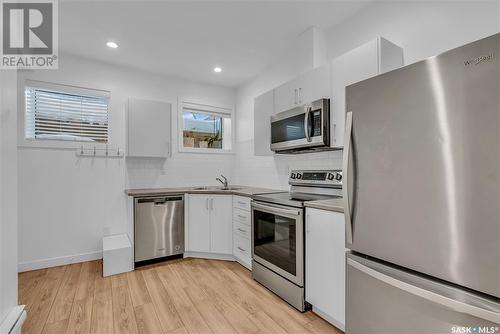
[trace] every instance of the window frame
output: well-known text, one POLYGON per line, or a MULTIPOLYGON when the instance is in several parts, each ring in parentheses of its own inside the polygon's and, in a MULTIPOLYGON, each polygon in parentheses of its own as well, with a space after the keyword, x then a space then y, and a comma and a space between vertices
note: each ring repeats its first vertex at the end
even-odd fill
POLYGON ((112 107, 110 91, 100 89, 86 88, 76 86, 26 79, 20 86, 18 104, 21 108, 21 113, 19 113, 18 130, 18 146, 22 147, 35 148, 73 149, 76 149, 82 146, 86 147, 90 146, 98 148, 102 148, 111 145, 112 141, 112 136, 111 125, 112 121, 111 113, 112 107), (28 87, 43 89, 64 93, 79 95, 101 97, 109 98, 108 107, 108 138, 107 142, 80 141, 74 140, 48 139, 34 139, 26 138, 26 103, 25 92, 28 87))
POLYGON ((207 104, 179 99, 177 116, 178 118, 178 134, 177 139, 179 153, 190 153, 213 154, 234 154, 235 136, 235 121, 234 108, 225 106, 225 107, 210 105, 212 104, 207 104), (230 118, 231 122, 230 133, 231 137, 230 139, 231 149, 223 149, 184 147, 184 138, 183 134, 184 130, 184 122, 183 115, 184 109, 198 110, 202 113, 220 115, 230 118))

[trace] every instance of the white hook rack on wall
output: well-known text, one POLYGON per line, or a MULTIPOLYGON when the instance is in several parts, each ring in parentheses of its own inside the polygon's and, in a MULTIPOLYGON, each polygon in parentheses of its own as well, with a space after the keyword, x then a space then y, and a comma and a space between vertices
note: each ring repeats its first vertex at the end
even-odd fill
POLYGON ((85 147, 81 144, 80 148, 76 149, 76 156, 81 157, 116 158, 124 158, 124 153, 119 147, 115 149, 110 148, 106 145, 105 147, 98 147, 94 146, 90 147, 85 147))

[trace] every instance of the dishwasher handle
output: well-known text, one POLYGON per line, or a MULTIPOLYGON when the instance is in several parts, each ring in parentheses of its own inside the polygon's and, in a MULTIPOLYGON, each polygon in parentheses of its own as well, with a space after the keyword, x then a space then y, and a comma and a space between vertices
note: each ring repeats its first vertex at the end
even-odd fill
POLYGON ((173 196, 167 197, 163 196, 165 197, 155 197, 141 198, 137 199, 137 203, 153 203, 156 205, 161 205, 167 203, 165 202, 178 201, 182 201, 184 197, 180 196, 173 196))

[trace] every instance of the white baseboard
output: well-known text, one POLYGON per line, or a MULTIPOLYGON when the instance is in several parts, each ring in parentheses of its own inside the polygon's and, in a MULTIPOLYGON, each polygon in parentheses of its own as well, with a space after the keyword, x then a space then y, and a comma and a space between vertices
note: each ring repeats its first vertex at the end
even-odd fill
POLYGON ((231 254, 219 254, 200 252, 184 252, 184 258, 197 258, 210 259, 219 260, 232 261, 236 261, 236 258, 231 254))
POLYGON ((235 261, 236 261, 241 265, 251 271, 252 271, 252 267, 251 263, 248 263, 236 257, 235 256, 235 261))
POLYGON ((102 251, 96 251, 92 252, 72 255, 52 258, 33 261, 22 262, 18 263, 18 272, 22 272, 52 267, 77 263, 95 260, 102 259, 102 251))
POLYGON ((339 321, 338 321, 326 313, 317 308, 313 306, 312 309, 313 312, 342 331, 345 332, 345 324, 339 321))

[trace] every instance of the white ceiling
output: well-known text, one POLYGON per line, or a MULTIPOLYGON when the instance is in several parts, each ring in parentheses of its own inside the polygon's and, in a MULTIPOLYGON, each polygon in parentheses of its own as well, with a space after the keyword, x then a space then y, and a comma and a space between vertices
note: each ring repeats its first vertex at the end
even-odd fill
POLYGON ((236 87, 257 75, 280 56, 299 34, 311 26, 325 29, 349 17, 367 3, 366 1, 59 1, 60 33, 60 51, 78 55, 83 57, 202 82, 232 87, 236 87), (104 46, 107 40, 116 41, 120 46, 115 51, 104 46), (213 72, 214 65, 220 65, 224 71, 220 75, 213 72))

